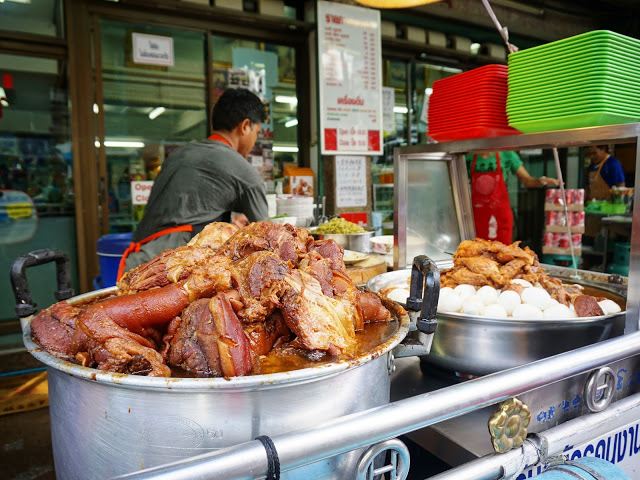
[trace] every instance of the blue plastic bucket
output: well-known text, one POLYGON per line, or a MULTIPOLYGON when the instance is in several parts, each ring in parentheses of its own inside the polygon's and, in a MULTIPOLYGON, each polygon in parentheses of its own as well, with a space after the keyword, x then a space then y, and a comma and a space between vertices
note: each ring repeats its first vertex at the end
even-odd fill
POLYGON ((99 238, 97 244, 97 254, 99 258, 100 272, 99 282, 101 289, 116 285, 117 274, 120 261, 122 255, 131 242, 132 236, 132 232, 108 234, 99 238))
POLYGON ((607 480, 631 480, 629 476, 618 467, 607 461, 596 457, 583 457, 574 461, 551 467, 541 474, 536 477, 541 480, 573 480, 577 479, 590 480, 597 480, 603 478, 607 480))

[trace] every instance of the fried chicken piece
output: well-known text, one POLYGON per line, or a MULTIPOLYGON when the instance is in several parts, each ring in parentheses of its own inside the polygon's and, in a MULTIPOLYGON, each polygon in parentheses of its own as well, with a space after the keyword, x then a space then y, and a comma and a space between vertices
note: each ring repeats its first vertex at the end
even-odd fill
POLYGON ((481 256, 476 256, 472 257, 462 257, 458 259, 458 263, 473 273, 483 275, 487 280, 487 284, 492 284, 497 287, 502 287, 506 284, 506 280, 500 270, 497 262, 489 258, 481 256))
POLYGON ((461 268, 456 270, 451 274, 451 278, 455 283, 457 285, 464 284, 468 284, 480 287, 481 286, 490 285, 489 279, 484 275, 479 273, 475 273, 466 268, 461 268))

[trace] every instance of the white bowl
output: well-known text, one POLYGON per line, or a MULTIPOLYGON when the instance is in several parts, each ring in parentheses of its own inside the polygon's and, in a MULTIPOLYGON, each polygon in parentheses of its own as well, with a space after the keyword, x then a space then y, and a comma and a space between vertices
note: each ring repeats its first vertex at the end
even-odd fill
POLYGON ((273 223, 279 224, 283 224, 288 223, 294 226, 298 226, 296 224, 298 219, 294 216, 288 216, 284 217, 270 218, 269 221, 273 223))
POLYGON ((389 254, 393 252, 394 240, 394 235, 384 235, 382 236, 377 236, 370 239, 371 248, 374 253, 383 254, 389 254))

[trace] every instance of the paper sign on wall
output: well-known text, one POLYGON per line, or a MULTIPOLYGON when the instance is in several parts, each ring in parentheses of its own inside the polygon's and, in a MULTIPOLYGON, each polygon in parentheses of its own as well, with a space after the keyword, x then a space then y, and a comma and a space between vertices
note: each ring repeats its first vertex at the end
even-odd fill
POLYGON ((394 111, 395 101, 395 92, 394 88, 390 87, 382 87, 383 111, 383 130, 386 132, 395 132, 395 115, 394 111))
POLYGON ((335 156, 336 204, 337 208, 354 207, 364 207, 368 204, 367 187, 366 156, 335 156))
POLYGON ((132 33, 133 62, 139 64, 144 64, 168 66, 174 66, 173 37, 162 36, 138 33, 132 33))
POLYGON ((332 2, 318 1, 318 29, 319 87, 321 115, 320 119, 321 135, 321 154, 334 154, 377 155, 382 154, 382 113, 381 68, 380 11, 332 2))
POLYGON ((154 183, 154 181, 131 181, 131 196, 133 205, 146 205, 148 201, 154 183))

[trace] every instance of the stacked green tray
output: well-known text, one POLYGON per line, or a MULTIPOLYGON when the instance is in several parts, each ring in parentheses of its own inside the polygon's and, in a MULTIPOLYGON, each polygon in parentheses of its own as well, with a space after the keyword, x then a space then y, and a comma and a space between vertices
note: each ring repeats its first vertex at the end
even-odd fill
POLYGON ((526 133, 640 121, 640 41, 611 31, 597 30, 514 53, 509 55, 508 82, 509 89, 506 108, 510 126, 526 133))

